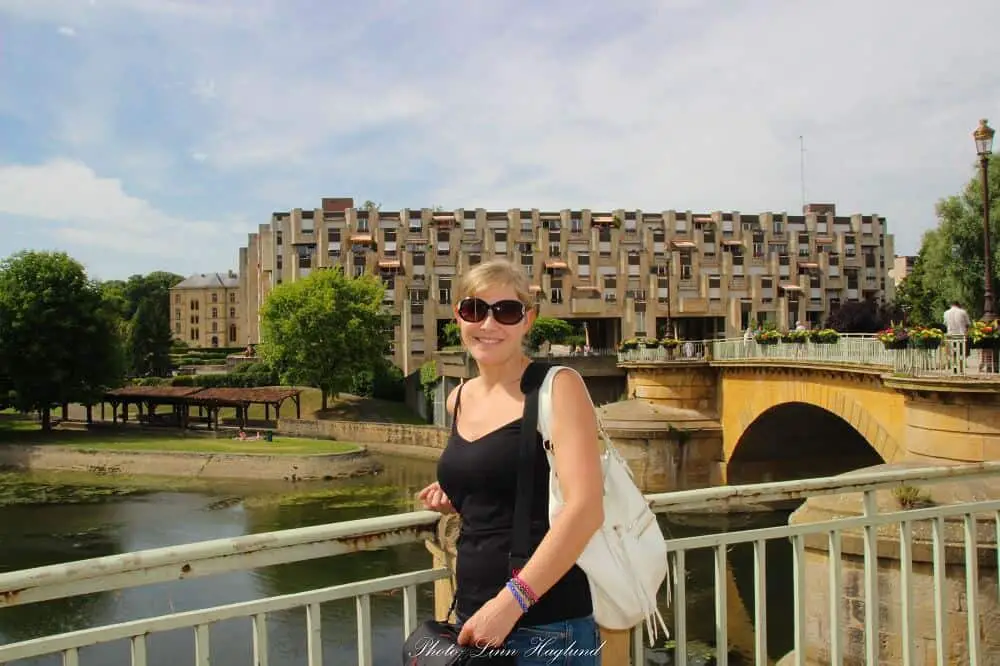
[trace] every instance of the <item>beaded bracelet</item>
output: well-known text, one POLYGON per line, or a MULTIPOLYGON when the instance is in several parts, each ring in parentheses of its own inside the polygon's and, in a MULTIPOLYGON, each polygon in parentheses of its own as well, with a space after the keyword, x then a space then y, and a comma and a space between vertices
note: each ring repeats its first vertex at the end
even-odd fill
POLYGON ((538 596, 524 580, 516 572, 512 579, 512 580, 521 592, 529 599, 532 604, 537 603, 538 599, 538 596))
POLYGON ((506 584, 506 587, 511 593, 517 601, 523 612, 527 612, 530 605, 529 602, 522 597, 522 593, 518 590, 516 585, 513 580, 509 580, 506 584))

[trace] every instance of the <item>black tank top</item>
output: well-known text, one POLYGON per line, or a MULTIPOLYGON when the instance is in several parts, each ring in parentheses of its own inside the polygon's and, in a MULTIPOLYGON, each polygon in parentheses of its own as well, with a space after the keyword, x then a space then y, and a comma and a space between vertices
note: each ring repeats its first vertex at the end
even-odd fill
MULTIPOLYGON (((457 424, 461 398, 461 386, 456 397, 455 415, 449 440, 439 459, 437 470, 439 483, 461 517, 456 570, 456 610, 469 617, 504 587, 511 575, 508 559, 510 548, 517 483, 521 418, 470 442, 458 435, 457 424)), ((587 575, 576 564, 520 619, 517 626, 532 626, 585 616, 592 613, 592 603, 587 575)), ((548 492, 549 466, 539 433, 531 512, 531 553, 535 550, 548 530, 548 492)))

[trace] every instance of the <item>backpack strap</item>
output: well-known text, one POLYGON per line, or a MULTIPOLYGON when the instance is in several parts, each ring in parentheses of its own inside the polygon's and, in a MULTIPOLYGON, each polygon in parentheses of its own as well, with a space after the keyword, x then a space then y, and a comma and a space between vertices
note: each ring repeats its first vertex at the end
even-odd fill
POLYGON ((519 468, 513 521, 511 550, 509 554, 509 566, 512 574, 518 573, 530 557, 530 531, 532 498, 535 475, 538 431, 539 389, 548 371, 548 364, 532 362, 526 369, 522 376, 520 387, 525 396, 523 418, 520 430, 519 468))

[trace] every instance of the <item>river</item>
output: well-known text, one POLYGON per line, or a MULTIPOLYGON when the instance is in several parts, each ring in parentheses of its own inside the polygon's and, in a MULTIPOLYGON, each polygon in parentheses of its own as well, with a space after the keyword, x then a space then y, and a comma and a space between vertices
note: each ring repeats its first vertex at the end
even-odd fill
MULTIPOLYGON (((414 510, 413 494, 434 478, 435 463, 383 456, 384 472, 368 478, 299 484, 250 482, 173 483, 105 497, 94 480, 71 475, 24 475, 17 478, 22 502, 11 504, 8 476, 8 502, 0 491, 0 572, 144 549, 414 510)), ((422 543, 388 549, 262 568, 257 570, 146 586, 0 610, 0 644, 133 619, 282 594, 430 567, 430 557, 422 543)), ((688 639, 694 643, 691 664, 704 663, 714 641, 713 563, 710 551, 688 556, 688 639)), ((752 552, 749 547, 729 551, 731 664, 752 663, 752 552)), ((775 660, 791 648, 791 554, 786 544, 769 543, 767 558, 769 646, 775 660)), ((353 600, 323 604, 324 665, 356 664, 356 624, 353 600)), ((402 638, 402 598, 398 593, 372 598, 374 664, 398 665, 402 638)), ((271 664, 305 664, 305 612, 298 609, 269 615, 269 651, 271 664)), ((668 536, 686 536, 715 531, 785 523, 787 512, 725 516, 662 517, 661 525, 668 536)), ((232 620, 212 625, 212 666, 239 666, 252 663, 250 620, 232 620)), ((181 666, 194 663, 193 631, 180 630, 150 636, 147 641, 149 666, 181 666)), ((113 666, 129 664, 129 645, 121 641, 81 650, 81 666, 113 666)), ((422 586, 417 607, 423 618, 433 614, 432 585, 422 586)), ((18 666, 58 666, 58 656, 12 662, 18 666)), ((673 663, 665 654, 650 656, 649 664, 673 663)), ((671 615, 666 607, 663 614, 670 627, 671 615)))

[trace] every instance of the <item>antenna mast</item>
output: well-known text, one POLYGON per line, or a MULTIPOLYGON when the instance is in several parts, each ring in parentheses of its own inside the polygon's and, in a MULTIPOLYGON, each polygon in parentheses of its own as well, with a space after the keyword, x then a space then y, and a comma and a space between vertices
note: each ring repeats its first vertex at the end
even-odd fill
POLYGON ((800 146, 800 179, 801 197, 802 211, 805 212, 806 201, 805 186, 805 155, 804 140, 802 135, 799 136, 800 146))

